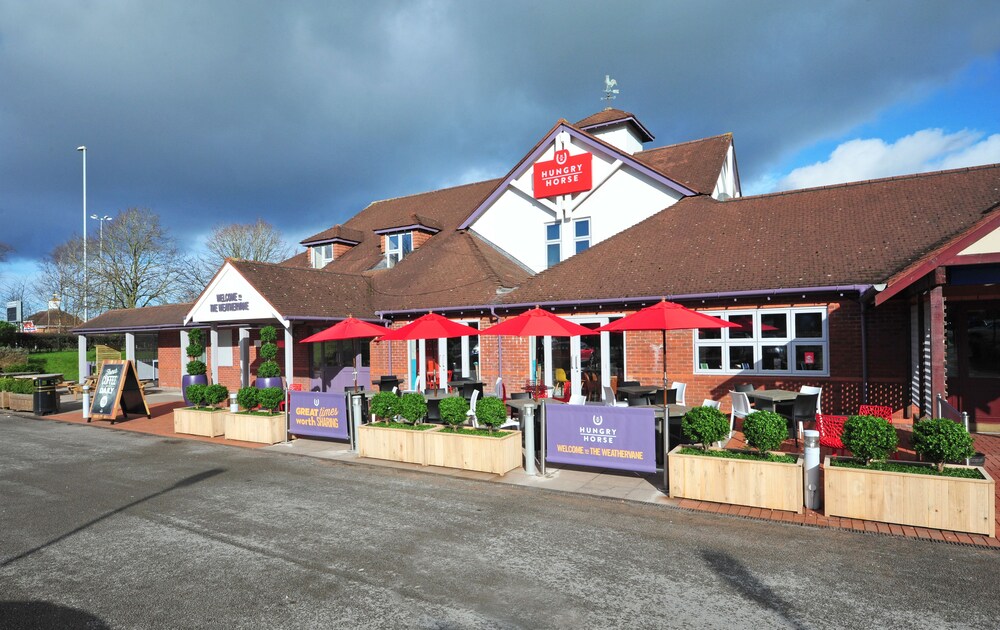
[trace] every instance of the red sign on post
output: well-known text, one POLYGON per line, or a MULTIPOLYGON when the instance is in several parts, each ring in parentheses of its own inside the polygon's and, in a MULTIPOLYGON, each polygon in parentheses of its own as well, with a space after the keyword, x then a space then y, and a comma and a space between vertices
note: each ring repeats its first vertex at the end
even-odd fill
POLYGON ((534 165, 533 178, 534 198, 542 198, 590 190, 592 186, 592 154, 586 153, 571 156, 567 150, 556 151, 553 161, 539 162, 534 165))

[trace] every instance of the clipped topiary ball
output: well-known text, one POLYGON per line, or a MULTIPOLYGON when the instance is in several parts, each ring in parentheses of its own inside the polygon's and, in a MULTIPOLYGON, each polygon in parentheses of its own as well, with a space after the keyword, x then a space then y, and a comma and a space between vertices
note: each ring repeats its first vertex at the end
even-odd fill
POLYGON ((885 419, 873 416, 859 416, 855 415, 848 418, 845 422, 841 439, 844 445, 854 456, 863 460, 866 464, 874 460, 883 460, 897 450, 898 438, 894 428, 885 419))
POLYGON ((258 398, 259 390, 255 387, 241 387, 237 393, 237 402, 241 408, 249 411, 258 405, 258 398))
POLYGON ((188 400, 193 406, 197 407, 204 406, 207 385, 201 384, 192 384, 185 389, 185 393, 188 400))
POLYGON ((487 425, 491 432, 497 427, 504 423, 507 417, 506 406, 501 399, 494 397, 486 397, 478 400, 476 407, 476 418, 479 423, 487 425))
POLYGON ((427 414, 427 405, 424 395, 414 392, 404 394, 400 399, 399 406, 399 415, 412 424, 415 424, 422 420, 427 414))
POLYGON ((468 412, 470 408, 469 403, 463 396, 454 396, 439 401, 439 409, 442 420, 450 425, 457 427, 465 422, 468 417, 468 412))
POLYGON ((228 388, 221 384, 214 384, 206 387, 204 396, 208 405, 214 406, 224 401, 228 398, 229 394, 228 388))
POLYGON ((385 420, 392 420, 399 412, 399 404, 400 398, 394 392, 388 391, 384 391, 375 394, 370 401, 369 408, 371 414, 377 418, 381 418, 385 420))
POLYGON ((787 420, 782 416, 772 411, 760 410, 747 415, 743 423, 743 430, 747 444, 759 451, 762 455, 771 451, 777 450, 788 437, 787 420))
POLYGON ((921 420, 913 425, 913 440, 914 450, 924 458, 936 464, 939 471, 944 469, 944 463, 957 463, 976 454, 972 437, 964 426, 948 419, 942 418, 921 420))
POLYGON ((718 409, 711 407, 695 407, 686 413, 682 419, 681 428, 682 432, 686 437, 694 442, 702 444, 703 449, 707 450, 711 444, 721 441, 729 436, 729 419, 718 409))

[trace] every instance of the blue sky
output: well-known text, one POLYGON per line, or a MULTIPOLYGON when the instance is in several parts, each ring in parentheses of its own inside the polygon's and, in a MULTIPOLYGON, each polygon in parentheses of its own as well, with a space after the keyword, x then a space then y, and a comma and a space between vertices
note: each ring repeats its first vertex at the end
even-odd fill
POLYGON ((745 194, 1000 161, 1000 3, 836 0, 822 4, 709 0, 692 4, 651 1, 503 2, 444 0, 349 2, 323 0, 281 3, 247 0, 201 2, 0 0, 0 241, 15 246, 14 255, 0 267, 0 284, 33 275, 38 259, 82 229, 80 144, 88 145, 88 212, 113 215, 129 207, 151 207, 185 248, 197 252, 215 225, 264 219, 276 225, 291 244, 346 219, 373 201, 503 175, 562 117, 574 122, 600 110, 604 74, 617 78, 621 92, 615 106, 634 113, 656 137, 650 148, 733 131, 745 194))

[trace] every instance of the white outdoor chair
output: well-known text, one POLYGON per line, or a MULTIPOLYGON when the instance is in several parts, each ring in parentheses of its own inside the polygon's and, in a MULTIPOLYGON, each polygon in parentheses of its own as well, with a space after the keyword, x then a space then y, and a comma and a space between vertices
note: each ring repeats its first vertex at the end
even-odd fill
POLYGON ((627 407, 629 403, 625 402, 620 402, 616 400, 613 389, 609 386, 605 386, 602 388, 604 401, 606 406, 610 406, 627 407))
POLYGON ((738 417, 744 419, 753 411, 750 406, 747 394, 742 392, 730 391, 732 405, 732 409, 730 421, 730 429, 729 438, 731 439, 734 433, 735 419, 738 417))
POLYGON ((816 412, 817 414, 822 413, 821 406, 822 386, 809 386, 805 385, 800 387, 800 393, 807 394, 817 394, 816 412))
POLYGON ((473 428, 480 428, 477 420, 475 411, 479 393, 478 389, 473 391, 470 401, 470 408, 467 412, 467 419, 473 428))
POLYGON ((586 402, 586 397, 582 395, 571 395, 569 399, 568 404, 575 405, 584 405, 586 402))
POLYGON ((494 390, 494 396, 502 400, 504 399, 502 378, 498 377, 496 380, 494 390))
POLYGON ((717 401, 709 399, 704 399, 701 406, 707 407, 711 407, 717 409, 721 409, 721 401, 717 401))
POLYGON ((509 416, 506 419, 498 428, 501 429, 520 429, 520 419, 509 416))
POLYGON ((683 406, 687 405, 685 401, 686 383, 674 382, 671 387, 676 390, 676 404, 683 406))

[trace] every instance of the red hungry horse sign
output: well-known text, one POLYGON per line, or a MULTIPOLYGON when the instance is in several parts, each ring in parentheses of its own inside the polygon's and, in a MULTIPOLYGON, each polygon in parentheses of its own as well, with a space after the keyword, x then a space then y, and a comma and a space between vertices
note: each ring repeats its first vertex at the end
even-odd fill
POLYGON ((534 193, 534 198, 542 198, 590 190, 592 186, 592 154, 586 153, 571 156, 567 150, 555 151, 554 160, 535 163, 533 175, 534 193))

